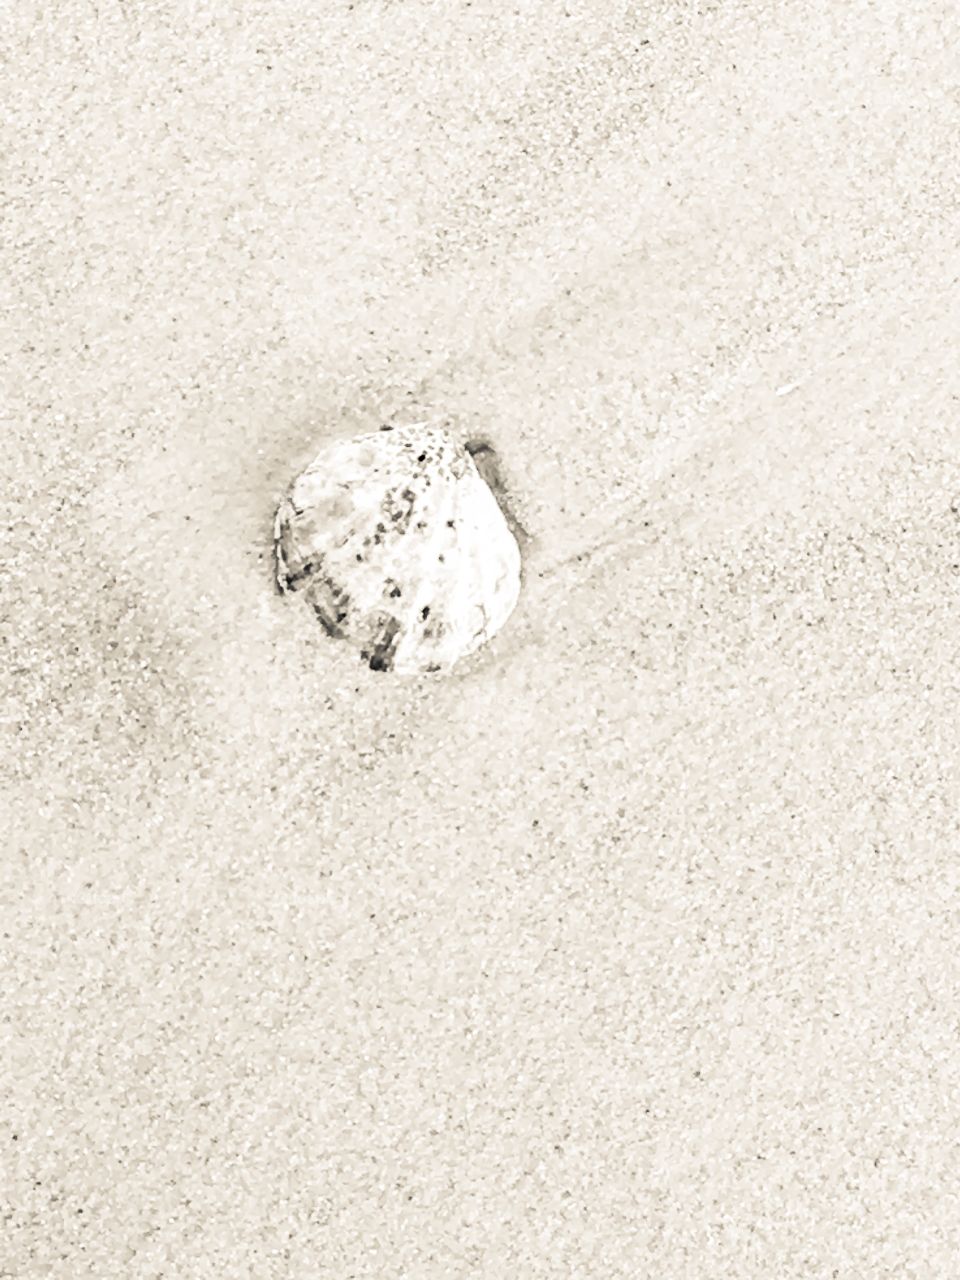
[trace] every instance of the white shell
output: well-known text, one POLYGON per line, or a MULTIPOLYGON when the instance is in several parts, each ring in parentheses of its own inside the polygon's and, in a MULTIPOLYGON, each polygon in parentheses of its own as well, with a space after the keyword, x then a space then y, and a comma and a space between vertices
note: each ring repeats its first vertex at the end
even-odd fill
POLYGON ((276 513, 275 538, 278 580, 282 591, 299 591, 307 598, 327 632, 355 644, 371 668, 408 674, 446 670, 482 645, 502 627, 517 603, 520 585, 520 555, 517 543, 491 490, 480 475, 469 453, 441 429, 418 425, 373 433, 333 443, 322 451, 294 483, 276 513))

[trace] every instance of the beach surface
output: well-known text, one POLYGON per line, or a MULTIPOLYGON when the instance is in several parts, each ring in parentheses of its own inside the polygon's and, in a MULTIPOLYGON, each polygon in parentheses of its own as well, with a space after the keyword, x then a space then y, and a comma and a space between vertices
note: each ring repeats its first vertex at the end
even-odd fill
POLYGON ((17 0, 0 18, 0 642, 0 1013, 0 1278, 16 1280, 946 1280, 960 1258, 960 360, 960 12, 946 0, 845 4, 491 0, 17 0), (496 448, 510 505, 525 533, 521 603, 495 640, 446 678, 372 673, 275 587, 271 537, 276 506, 291 478, 332 438, 425 419, 496 448))

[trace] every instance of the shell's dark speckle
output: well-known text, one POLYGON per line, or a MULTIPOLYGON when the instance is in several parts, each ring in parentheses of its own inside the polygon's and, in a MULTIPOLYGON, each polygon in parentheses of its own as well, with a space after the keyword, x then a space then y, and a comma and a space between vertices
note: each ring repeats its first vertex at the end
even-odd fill
POLYGON ((319 561, 305 561, 295 572, 289 572, 286 576, 286 585, 288 589, 295 590, 298 585, 317 571, 319 567, 319 561))
POLYGON ((414 506, 416 502, 416 494, 409 488, 404 488, 399 494, 394 490, 388 493, 385 497, 382 508, 383 514, 393 525, 392 533, 395 538, 407 530, 412 519, 414 506))
POLYGON ((325 632, 333 638, 343 638, 343 633, 340 624, 347 615, 341 613, 337 615, 336 620, 332 619, 322 606, 314 604, 313 608, 315 615, 322 626, 325 632))
POLYGON ((372 670, 387 671, 391 668, 401 626, 400 620, 394 617, 389 617, 383 622, 380 633, 369 659, 369 665, 372 670))
POLYGON ((429 617, 430 613, 430 607, 425 605, 421 611, 421 619, 425 620, 429 617))

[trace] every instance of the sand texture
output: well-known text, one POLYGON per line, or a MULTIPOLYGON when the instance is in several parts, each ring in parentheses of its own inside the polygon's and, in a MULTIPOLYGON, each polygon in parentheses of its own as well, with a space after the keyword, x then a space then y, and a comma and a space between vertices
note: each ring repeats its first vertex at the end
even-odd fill
POLYGON ((0 1016, 0 1278, 24 1280, 949 1280, 960 1271, 960 11, 952 1, 584 0, 11 0, 0 15, 0 1016), (524 582, 515 612, 491 642, 442 679, 373 672, 275 589, 273 517, 288 482, 333 438, 437 418, 460 443, 489 441, 522 548, 524 582))

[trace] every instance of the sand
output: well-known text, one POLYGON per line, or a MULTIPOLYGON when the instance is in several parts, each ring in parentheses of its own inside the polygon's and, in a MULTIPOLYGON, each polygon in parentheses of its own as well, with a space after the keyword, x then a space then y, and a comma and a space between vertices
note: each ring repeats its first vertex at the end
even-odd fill
POLYGON ((514 1280, 944 1280, 959 1270, 960 603, 960 17, 948 0, 847 4, 488 0, 17 0, 0 17, 0 359, 2 583, 0 1277, 69 1280, 514 1280), (369 671, 272 586, 271 519, 286 482, 329 438, 426 417, 494 443, 525 543, 522 601, 506 629, 450 677, 401 680, 369 671))

